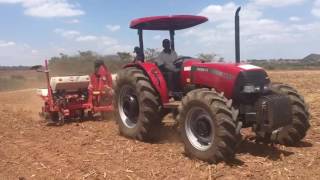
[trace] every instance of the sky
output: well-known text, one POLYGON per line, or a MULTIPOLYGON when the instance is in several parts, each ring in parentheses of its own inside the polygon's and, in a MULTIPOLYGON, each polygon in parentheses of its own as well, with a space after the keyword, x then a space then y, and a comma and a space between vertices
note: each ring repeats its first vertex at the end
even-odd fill
MULTIPOLYGON (((0 0, 0 65, 30 65, 39 64, 53 56, 57 56, 61 53, 72 55, 80 51, 91 50, 103 55, 116 53, 122 51, 132 52, 134 47, 138 44, 137 31, 129 28, 130 20, 147 16, 185 14, 208 16, 209 21, 196 27, 176 32, 176 50, 178 55, 191 56, 196 56, 200 53, 214 53, 228 61, 234 61, 234 12, 239 5, 243 8, 240 13, 241 25, 241 59, 302 58, 311 53, 320 53, 320 0, 236 0, 232 1, 218 0, 133 0, 0 0)), ((168 37, 168 32, 152 31, 144 32, 145 48, 161 49, 161 40, 168 37)))

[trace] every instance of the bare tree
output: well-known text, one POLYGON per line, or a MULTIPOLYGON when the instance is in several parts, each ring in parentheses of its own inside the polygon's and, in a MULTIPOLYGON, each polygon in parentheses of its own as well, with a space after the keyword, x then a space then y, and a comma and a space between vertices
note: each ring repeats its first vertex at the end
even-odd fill
POLYGON ((121 60, 125 62, 132 61, 133 59, 132 55, 130 53, 126 52, 117 52, 117 54, 120 58, 121 60))
POLYGON ((215 61, 215 59, 217 56, 217 54, 213 53, 200 53, 198 56, 198 58, 202 59, 206 61, 215 61))
POLYGON ((218 61, 218 62, 222 62, 220 63, 225 62, 223 57, 220 57, 218 61))
POLYGON ((151 61, 158 57, 160 53, 157 49, 151 48, 147 48, 145 51, 145 59, 147 60, 151 60, 151 61))

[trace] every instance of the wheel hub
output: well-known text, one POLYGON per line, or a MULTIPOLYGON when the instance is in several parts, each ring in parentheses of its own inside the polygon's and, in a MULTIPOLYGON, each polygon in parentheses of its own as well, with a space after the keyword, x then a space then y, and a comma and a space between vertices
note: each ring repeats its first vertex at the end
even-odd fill
POLYGON ((201 143, 208 144, 210 140, 211 130, 210 124, 207 120, 206 117, 200 117, 196 122, 194 131, 195 135, 201 143))
POLYGON ((133 118, 133 119, 138 116, 138 106, 139 106, 137 101, 136 98, 130 95, 129 95, 125 97, 124 96, 123 108, 125 115, 129 117, 129 118, 133 118))
POLYGON ((134 128, 136 125, 138 121, 139 111, 139 104, 137 96, 134 88, 128 85, 124 85, 121 90, 118 101, 118 106, 120 117, 124 125, 128 127, 129 128, 134 128))
POLYGON ((186 121, 185 128, 187 137, 192 145, 197 149, 203 151, 204 151, 210 148, 214 138, 213 131, 214 131, 213 127, 213 123, 212 119, 205 109, 199 107, 195 107, 190 109, 186 117, 186 121))

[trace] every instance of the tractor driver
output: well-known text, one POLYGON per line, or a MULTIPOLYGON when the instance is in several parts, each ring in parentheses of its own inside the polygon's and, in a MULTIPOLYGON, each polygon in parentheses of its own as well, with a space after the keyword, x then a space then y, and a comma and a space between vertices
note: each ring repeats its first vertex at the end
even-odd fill
POLYGON ((163 50, 159 55, 159 56, 156 60, 156 62, 160 69, 165 72, 177 72, 177 70, 173 63, 178 57, 176 52, 173 50, 171 50, 170 41, 171 40, 165 39, 162 42, 163 50))
POLYGON ((164 39, 162 43, 163 48, 164 48, 162 52, 159 55, 155 62, 161 71, 166 74, 165 77, 166 81, 167 79, 167 84, 170 91, 176 92, 178 88, 177 86, 179 79, 179 69, 177 69, 173 63, 178 58, 177 53, 173 50, 171 49, 171 45, 170 40, 166 39, 164 39))

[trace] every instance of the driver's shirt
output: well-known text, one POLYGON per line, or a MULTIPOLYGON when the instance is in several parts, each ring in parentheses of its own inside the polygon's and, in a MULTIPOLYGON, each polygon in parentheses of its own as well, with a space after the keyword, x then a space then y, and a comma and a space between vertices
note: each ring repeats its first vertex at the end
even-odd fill
POLYGON ((159 56, 156 60, 157 65, 160 66, 164 65, 165 68, 171 71, 175 71, 176 68, 174 64, 173 63, 178 57, 176 52, 175 51, 171 51, 171 53, 165 53, 163 50, 159 55, 159 56))

